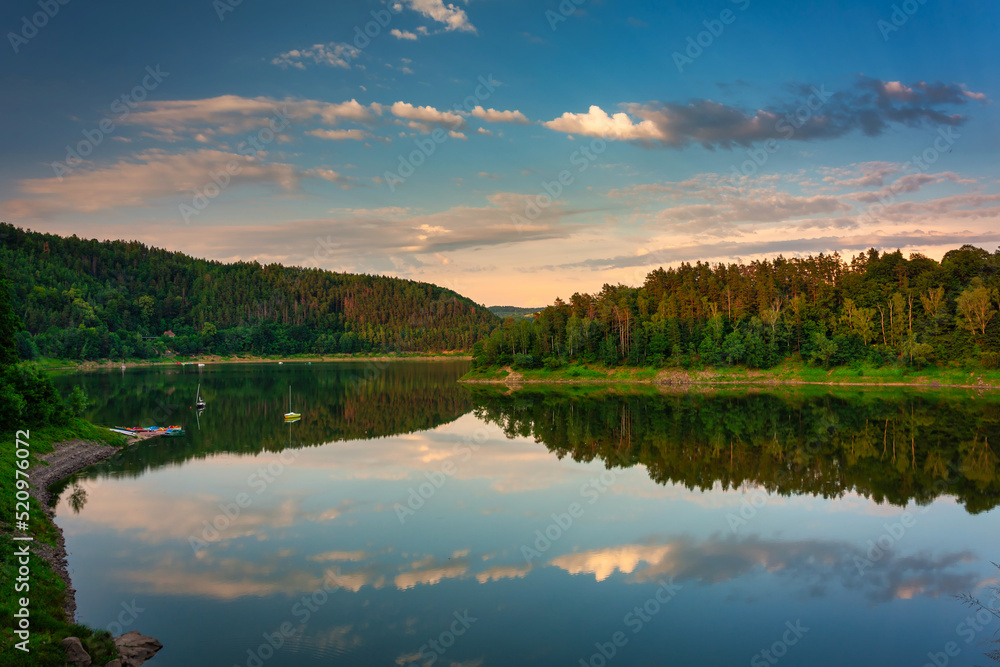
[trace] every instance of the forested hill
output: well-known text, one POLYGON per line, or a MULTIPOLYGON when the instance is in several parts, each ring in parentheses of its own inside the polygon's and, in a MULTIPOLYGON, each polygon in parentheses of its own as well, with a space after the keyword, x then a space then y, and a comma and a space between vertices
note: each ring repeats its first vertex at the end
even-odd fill
POLYGON ((532 317, 543 309, 543 307, 532 308, 528 307, 506 306, 491 306, 487 309, 499 318, 504 319, 508 317, 519 318, 528 318, 532 317))
POLYGON ((567 303, 558 299, 531 320, 508 319, 473 351, 475 367, 512 365, 516 368, 557 368, 569 361, 596 362, 612 365, 695 367, 737 365, 766 369, 793 355, 821 366, 849 364, 922 366, 929 363, 996 368, 1000 359, 1000 250, 993 252, 967 245, 946 253, 940 262, 918 254, 882 253, 872 249, 846 261, 836 254, 787 259, 782 257, 745 264, 683 264, 675 268, 653 270, 640 287, 606 285, 596 294, 574 294, 567 303))
POLYGON ((46 357, 88 359, 155 356, 169 349, 177 353, 272 354, 359 352, 425 352, 468 349, 500 321, 483 307, 449 290, 430 284, 401 279, 243 262, 229 264, 193 258, 181 253, 148 247, 138 242, 85 240, 31 232, 0 222, 0 260, 13 286, 13 307, 26 329, 18 334, 18 351, 22 358, 46 357))

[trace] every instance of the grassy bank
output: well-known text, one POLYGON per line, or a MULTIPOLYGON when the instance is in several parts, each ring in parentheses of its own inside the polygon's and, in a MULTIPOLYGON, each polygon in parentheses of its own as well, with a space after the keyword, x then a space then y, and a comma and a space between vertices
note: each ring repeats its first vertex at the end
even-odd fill
MULTIPOLYGON (((61 640, 70 636, 79 637, 94 660, 93 665, 102 665, 116 657, 116 651, 109 632, 91 629, 71 622, 63 611, 66 589, 65 583, 47 562, 34 552, 30 559, 30 591, 13 593, 13 587, 18 575, 18 565, 13 551, 27 542, 14 542, 13 535, 16 499, 15 478, 15 433, 3 433, 3 454, 0 463, 0 533, 1 577, 6 589, 0 600, 0 615, 2 619, 2 644, 0 648, 0 664, 7 666, 60 666, 66 664, 61 640), (14 647, 19 640, 13 630, 16 601, 21 597, 29 598, 30 626, 29 654, 14 647)), ((28 459, 32 468, 39 464, 38 457, 51 452, 56 443, 76 439, 118 446, 125 444, 126 438, 79 419, 73 419, 66 425, 31 428, 27 440, 31 454, 28 459)), ((38 543, 55 549, 58 537, 57 529, 35 498, 29 500, 29 534, 38 543)))
POLYGON ((474 369, 460 379, 464 382, 582 383, 628 382, 633 383, 712 384, 831 384, 854 385, 912 385, 917 386, 1000 387, 1000 371, 933 367, 918 369, 899 367, 870 367, 865 365, 825 369, 794 361, 787 361, 771 369, 763 370, 732 367, 697 369, 685 369, 645 367, 609 367, 574 363, 555 369, 514 370, 509 367, 501 368, 474 369))

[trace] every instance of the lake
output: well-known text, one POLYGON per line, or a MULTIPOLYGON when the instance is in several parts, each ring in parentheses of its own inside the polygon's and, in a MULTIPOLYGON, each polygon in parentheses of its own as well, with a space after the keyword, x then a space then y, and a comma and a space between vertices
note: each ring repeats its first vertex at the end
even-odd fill
POLYGON ((499 665, 981 665, 1000 620, 979 616, 953 596, 969 592, 987 600, 1000 572, 1000 475, 1000 397, 976 392, 813 388, 684 392, 647 386, 527 386, 511 393, 506 387, 458 384, 467 362, 385 363, 295 363, 165 367, 57 377, 61 390, 80 383, 95 402, 89 418, 106 425, 183 425, 187 436, 143 442, 72 478, 59 493, 56 520, 65 533, 80 622, 117 633, 137 629, 165 645, 150 666, 446 665, 464 667, 499 665), (299 422, 284 424, 290 386, 299 422), (199 382, 208 408, 199 414, 191 409, 199 382))

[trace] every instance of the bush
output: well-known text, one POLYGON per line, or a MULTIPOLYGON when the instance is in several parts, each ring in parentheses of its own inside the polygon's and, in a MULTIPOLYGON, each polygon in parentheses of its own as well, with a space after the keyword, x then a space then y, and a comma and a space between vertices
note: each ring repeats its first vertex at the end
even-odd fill
POLYGON ((544 359, 544 365, 545 369, 550 370, 557 370, 563 367, 565 364, 562 360, 558 358, 553 358, 552 357, 544 359))
POLYGON ((512 367, 518 370, 528 370, 538 368, 540 364, 538 360, 534 355, 528 354, 519 354, 514 354, 512 367))
POLYGON ((26 363, 20 363, 7 368, 0 379, 0 398, 3 404, 0 408, 0 430, 11 431, 28 427, 67 423, 70 417, 70 413, 49 379, 36 366, 26 363))
POLYGON ((67 406, 71 415, 78 418, 83 416, 89 406, 89 400, 87 394, 80 386, 75 386, 67 400, 67 406))

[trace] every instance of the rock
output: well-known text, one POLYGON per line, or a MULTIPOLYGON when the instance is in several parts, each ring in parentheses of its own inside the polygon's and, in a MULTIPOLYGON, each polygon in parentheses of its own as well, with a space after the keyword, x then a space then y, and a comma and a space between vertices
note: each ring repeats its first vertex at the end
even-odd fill
POLYGON ((121 660, 117 659, 116 659, 107 663, 104 667, 123 667, 121 660))
POLYGON ((144 635, 136 631, 131 631, 113 639, 118 649, 122 667, 138 667, 151 658, 162 648, 162 644, 155 639, 144 635))
POLYGON ((89 667, 92 662, 91 658, 84 648, 79 638, 75 637, 67 637, 61 641, 66 651, 68 665, 85 667, 89 667))

